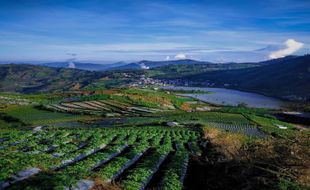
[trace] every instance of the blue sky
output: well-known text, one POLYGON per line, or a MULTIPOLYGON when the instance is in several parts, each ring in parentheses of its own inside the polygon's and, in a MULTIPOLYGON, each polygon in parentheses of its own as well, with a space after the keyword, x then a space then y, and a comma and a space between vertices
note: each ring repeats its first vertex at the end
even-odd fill
POLYGON ((106 62, 121 61, 181 59, 185 58, 221 62, 237 61, 238 62, 263 60, 293 54, 301 55, 310 52, 310 0, 266 0, 262 1, 242 0, 219 0, 215 1, 203 0, 95 0, 88 1, 84 0, 0 0, 0 61, 61 61, 74 58, 78 61, 106 62))

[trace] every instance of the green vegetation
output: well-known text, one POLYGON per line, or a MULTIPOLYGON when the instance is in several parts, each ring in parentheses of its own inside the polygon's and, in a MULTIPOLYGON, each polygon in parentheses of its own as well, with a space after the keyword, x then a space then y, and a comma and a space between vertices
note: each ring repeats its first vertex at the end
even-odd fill
POLYGON ((257 64, 239 64, 235 63, 233 64, 186 64, 172 65, 168 65, 151 69, 146 72, 147 76, 151 77, 168 78, 166 79, 173 78, 183 77, 185 76, 197 74, 205 72, 215 71, 222 70, 228 70, 237 69, 248 68, 258 66, 257 64))
POLYGON ((189 155, 183 145, 180 145, 176 151, 176 153, 172 156, 171 161, 169 167, 164 173, 163 179, 161 183, 161 189, 166 190, 182 190, 183 186, 182 183, 183 183, 187 168, 188 167, 189 155))
POLYGON ((156 113, 152 115, 154 117, 140 118, 127 118, 126 123, 129 125, 140 125, 146 123, 162 123, 172 121, 178 122, 181 124, 199 124, 204 125, 209 123, 210 122, 224 123, 231 124, 251 124, 251 122, 242 115, 240 114, 227 113, 215 112, 192 112, 176 111, 172 111, 170 112, 162 112, 156 113))
POLYGON ((264 132, 273 136, 278 136, 283 138, 290 137, 294 136, 294 134, 296 131, 296 129, 291 125, 287 123, 271 118, 267 118, 250 114, 245 116, 248 118, 259 125, 264 132), (279 127, 285 127, 288 129, 282 129, 279 127))
POLYGON ((96 188, 105 187, 106 184, 114 184, 119 188, 131 190, 142 189, 164 189, 180 190, 185 187, 187 189, 199 189, 205 185, 194 186, 200 183, 200 178, 208 183, 208 187, 222 189, 229 187, 241 188, 245 185, 259 184, 257 187, 277 189, 297 189, 308 183, 304 176, 307 171, 301 170, 297 172, 295 167, 289 164, 295 164, 303 169, 308 153, 304 147, 308 147, 306 142, 309 132, 297 130, 292 124, 279 121, 273 115, 277 110, 255 109, 241 106, 235 107, 213 107, 205 103, 189 98, 178 97, 174 92, 159 91, 151 89, 125 88, 107 89, 86 90, 54 94, 1 94, 5 104, 0 109, 0 154, 4 156, 0 161, 0 181, 10 183, 9 189, 63 189, 75 186, 85 179, 95 181, 96 188), (12 177, 33 168, 39 169, 37 174, 19 181, 14 181, 12 177), (199 111, 196 107, 210 107, 211 111, 199 111), (38 125, 45 127, 37 129, 29 128, 38 125), (218 185, 217 181, 223 182, 218 185))
POLYGON ((7 115, 12 117, 17 118, 24 123, 26 123, 30 125, 42 125, 52 123, 62 122, 69 121, 75 121, 81 119, 87 119, 87 117, 85 116, 79 116, 73 115, 66 113, 60 113, 43 110, 38 109, 32 106, 11 106, 3 110, 7 115))
POLYGON ((88 85, 93 81, 100 79, 103 75, 102 73, 86 71, 79 70, 73 69, 53 68, 41 66, 25 65, 6 64, 4 65, 0 65, 0 92, 13 92, 28 93, 49 92, 54 91, 61 92, 71 90, 78 90, 88 85))
POLYGON ((1 113, 0 111, 0 124, 1 128, 19 128, 25 126, 27 125, 24 122, 20 121, 20 119, 13 117, 5 113, 1 113))
POLYGON ((19 189, 25 182, 29 188, 51 189, 49 188, 61 189, 72 186, 80 180, 87 177, 99 177, 103 180, 114 179, 116 175, 122 175, 122 167, 138 154, 147 154, 147 156, 140 160, 135 160, 131 164, 137 162, 137 167, 131 168, 125 179, 120 180, 125 189, 137 189, 148 184, 149 180, 170 151, 174 151, 172 145, 173 141, 179 144, 188 143, 193 139, 200 138, 200 134, 195 130, 188 128, 174 128, 168 129, 164 127, 154 126, 140 128, 120 128, 98 129, 91 130, 83 129, 58 129, 49 130, 47 127, 44 131, 34 132, 29 131, 3 130, 0 131, 0 138, 5 140, 1 144, 0 153, 5 156, 0 160, 1 172, 0 181, 10 181, 10 176, 30 167, 41 168, 47 172, 41 172, 35 177, 12 186, 11 189, 19 189), (104 165, 110 160, 115 163, 120 163, 115 165, 104 165), (152 149, 151 153, 146 153, 146 149, 152 149), (129 149, 124 155, 125 149, 129 149), (86 145, 81 147, 81 143, 86 145), (49 183, 48 186, 43 185, 49 183), (123 162, 124 159, 128 161, 123 162))
POLYGON ((221 108, 219 111, 226 113, 231 113, 248 114, 253 114, 265 117, 273 117, 269 114, 273 113, 271 111, 265 108, 251 108, 245 107, 241 105, 240 105, 236 107, 232 107, 226 106, 221 108))

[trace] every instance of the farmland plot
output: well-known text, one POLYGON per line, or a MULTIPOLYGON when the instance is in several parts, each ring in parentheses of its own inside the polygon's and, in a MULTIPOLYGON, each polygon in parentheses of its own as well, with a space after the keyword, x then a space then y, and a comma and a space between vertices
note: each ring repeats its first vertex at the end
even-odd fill
POLYGON ((232 132, 240 133, 251 136, 260 137, 264 137, 265 135, 264 133, 257 128, 257 126, 248 124, 234 124, 220 123, 210 122, 209 121, 208 126, 221 129, 224 130, 232 132))
POLYGON ((129 116, 142 116, 147 114, 154 113, 161 111, 161 109, 138 106, 126 103, 121 103, 111 100, 97 100, 95 101, 72 102, 67 103, 53 104, 45 105, 45 108, 55 111, 72 113, 81 114, 100 115, 111 116, 122 116, 120 115, 129 116))
MULTIPOLYGON (((45 129, 39 132, 32 132, 26 131, 19 135, 20 132, 12 130, 0 131, 0 145, 5 147, 0 152, 3 158, 0 162, 1 170, 0 182, 1 188, 14 189, 22 189, 26 187, 30 189, 62 189, 71 188, 81 185, 86 182, 91 186, 94 180, 99 179, 108 183, 113 182, 117 182, 122 188, 130 190, 139 189, 144 189, 149 184, 156 172, 160 170, 163 163, 167 158, 170 153, 175 152, 173 158, 178 160, 177 164, 171 164, 171 169, 177 177, 172 180, 178 180, 181 188, 186 171, 189 155, 199 153, 199 147, 195 141, 200 139, 200 133, 194 129, 190 128, 168 128, 158 126, 140 127, 113 128, 105 129, 98 128, 90 130, 84 129, 67 129, 63 128, 55 129, 45 129), (15 180, 22 172, 27 170, 36 172, 31 173, 15 180), (195 151, 184 148, 184 144, 193 144, 195 151), (19 143, 15 145, 13 139, 18 136, 19 143)), ((157 186, 163 186, 167 177, 163 177, 162 182, 157 186)))

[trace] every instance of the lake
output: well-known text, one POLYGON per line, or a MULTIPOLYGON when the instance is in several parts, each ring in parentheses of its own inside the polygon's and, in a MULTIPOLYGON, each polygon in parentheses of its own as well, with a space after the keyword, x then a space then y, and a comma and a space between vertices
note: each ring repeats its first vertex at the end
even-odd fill
POLYGON ((248 107, 259 108, 280 109, 285 103, 280 100, 275 98, 269 97, 254 93, 245 92, 237 90, 227 89, 224 88, 192 87, 170 86, 166 86, 161 89, 172 90, 193 91, 201 91, 212 92, 210 93, 185 93, 180 95, 188 97, 192 97, 200 100, 214 104, 221 105, 225 105, 236 106, 241 103, 245 103, 248 107))

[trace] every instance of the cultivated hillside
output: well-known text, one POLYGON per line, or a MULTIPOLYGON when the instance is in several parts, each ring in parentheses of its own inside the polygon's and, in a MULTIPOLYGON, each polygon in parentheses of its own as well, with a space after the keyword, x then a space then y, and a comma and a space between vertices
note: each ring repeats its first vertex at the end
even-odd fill
POLYGON ((99 73, 74 69, 52 68, 41 66, 10 64, 0 65, 0 92, 13 92, 30 93, 35 92, 58 91, 79 89, 87 85, 95 80, 100 79, 102 73, 99 73))

